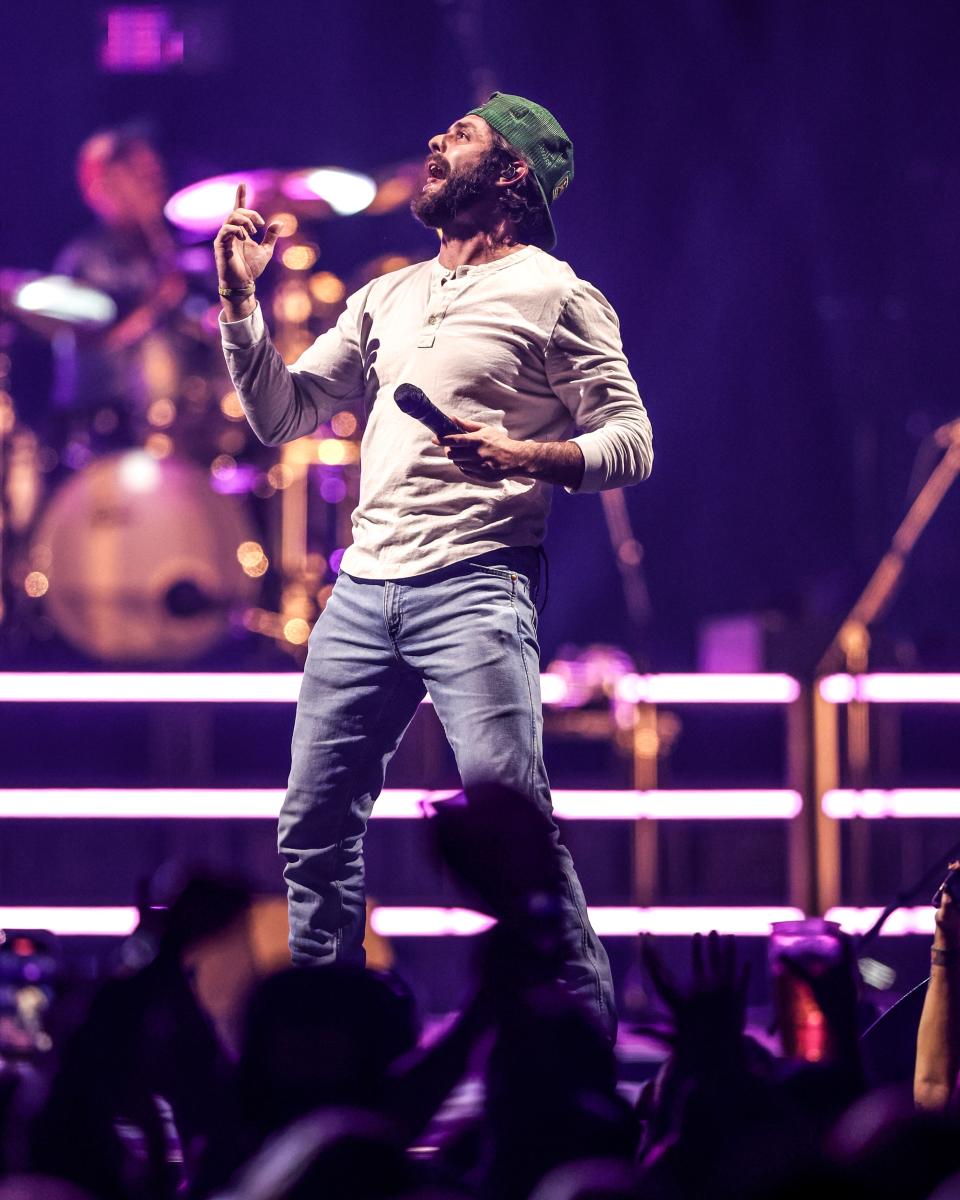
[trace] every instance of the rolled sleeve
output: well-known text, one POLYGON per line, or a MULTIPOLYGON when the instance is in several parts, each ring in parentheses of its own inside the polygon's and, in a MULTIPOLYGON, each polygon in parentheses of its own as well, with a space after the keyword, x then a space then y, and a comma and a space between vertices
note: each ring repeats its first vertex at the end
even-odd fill
POLYGON ((564 305, 550 339, 546 355, 547 376, 551 388, 568 410, 579 432, 573 439, 582 451, 585 467, 580 487, 567 491, 594 492, 643 482, 651 473, 653 457, 651 424, 623 350, 616 313, 601 292, 584 281, 575 286, 564 305))

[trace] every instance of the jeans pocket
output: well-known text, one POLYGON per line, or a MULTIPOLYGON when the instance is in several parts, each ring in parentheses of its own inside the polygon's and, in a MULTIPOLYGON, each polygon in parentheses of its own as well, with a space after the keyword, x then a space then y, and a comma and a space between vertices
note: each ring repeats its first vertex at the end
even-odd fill
POLYGON ((508 567, 488 564, 472 561, 470 565, 471 570, 475 570, 484 574, 491 575, 512 583, 517 581, 521 576, 514 570, 508 567))

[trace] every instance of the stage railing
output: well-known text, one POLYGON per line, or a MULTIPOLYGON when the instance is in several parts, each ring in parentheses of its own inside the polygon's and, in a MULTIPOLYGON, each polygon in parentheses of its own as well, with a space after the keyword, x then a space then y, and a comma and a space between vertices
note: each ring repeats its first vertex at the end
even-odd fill
POLYGON ((870 724, 870 706, 960 704, 960 674, 914 673, 873 673, 860 675, 838 674, 825 676, 817 682, 813 698, 813 745, 817 903, 821 911, 840 907, 845 888, 841 859, 841 821, 853 822, 850 855, 855 896, 866 890, 868 846, 863 822, 874 820, 960 817, 960 789, 919 787, 879 788, 875 786, 870 724))
MULTIPOLYGON (((732 932, 764 935, 771 921, 801 916, 797 870, 791 869, 791 894, 781 906, 670 906, 658 904, 657 865, 659 822, 734 820, 786 821, 803 835, 804 802, 801 788, 790 783, 800 777, 792 713, 803 701, 800 684, 789 676, 773 674, 665 674, 623 676, 608 699, 612 724, 626 734, 632 757, 633 789, 555 790, 554 806, 560 821, 623 821, 633 828, 634 854, 632 905, 592 909, 599 931, 606 936, 626 936, 645 931, 684 934, 716 927, 732 932), (658 710, 686 705, 781 706, 787 714, 787 773, 786 785, 758 788, 658 789, 658 710)), ((0 673, 0 703, 77 704, 294 704, 299 690, 299 673, 93 672, 0 673)), ((234 819, 275 820, 283 797, 280 789, 152 788, 20 788, 0 789, 0 820, 8 822, 27 819, 154 820, 234 819)), ((131 919, 129 908, 0 908, 0 924, 45 925, 62 933, 123 931, 131 919)), ((374 921, 395 936, 478 932, 477 915, 457 916, 467 910, 385 906, 374 921)), ((453 793, 423 789, 387 789, 373 810, 375 819, 418 819, 453 793)), ((540 685, 546 709, 573 711, 575 700, 567 680, 557 674, 543 674, 540 685)), ((791 860, 797 839, 791 834, 791 860)))
MULTIPOLYGON (((622 821, 633 825, 634 885, 631 906, 596 909, 597 926, 610 937, 657 929, 687 932, 714 927, 744 933, 772 920, 814 911, 839 917, 846 928, 867 928, 875 909, 845 905, 840 852, 841 821, 960 817, 960 788, 874 787, 869 776, 870 760, 850 760, 863 750, 855 740, 867 705, 960 704, 960 674, 831 675, 818 680, 811 693, 787 675, 629 675, 621 678, 610 701, 622 730, 626 727, 632 749, 633 789, 557 789, 553 797, 560 821, 622 821), (668 906, 661 904, 657 886, 658 825, 663 821, 761 820, 789 822, 790 884, 784 906, 668 906), (785 778, 766 788, 659 789, 658 710, 687 705, 777 705, 785 714, 785 778)), ((0 674, 0 703, 83 704, 294 704, 300 685, 296 672, 266 673, 9 672, 0 674)), ((127 820, 275 820, 282 798, 281 789, 34 787, 0 789, 0 821, 56 819, 127 820)), ((423 937, 443 932, 477 932, 474 918, 448 916, 466 910, 386 908, 379 918, 399 936, 412 931, 423 937)), ((399 820, 425 818, 451 791, 388 788, 373 811, 376 819, 399 820)), ((43 909, 51 924, 69 933, 74 914, 88 933, 100 928, 95 909, 43 909)), ((540 684, 547 709, 572 709, 568 682, 559 675, 544 674, 540 684)), ((929 931, 924 909, 892 922, 887 933, 929 931)), ((39 910, 0 907, 0 925, 13 923, 18 911, 27 925, 39 910)), ((119 930, 131 909, 103 909, 104 921, 119 930)))

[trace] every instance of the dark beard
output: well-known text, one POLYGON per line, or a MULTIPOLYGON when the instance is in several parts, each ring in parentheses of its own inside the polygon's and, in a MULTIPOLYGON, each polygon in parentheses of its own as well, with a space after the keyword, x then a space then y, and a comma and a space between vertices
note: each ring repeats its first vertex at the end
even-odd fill
POLYGON ((421 192, 412 199, 410 207, 413 216, 428 228, 444 228, 454 222, 460 215, 486 196, 499 174, 499 169, 495 156, 489 155, 473 167, 461 169, 450 175, 437 187, 429 191, 421 192))

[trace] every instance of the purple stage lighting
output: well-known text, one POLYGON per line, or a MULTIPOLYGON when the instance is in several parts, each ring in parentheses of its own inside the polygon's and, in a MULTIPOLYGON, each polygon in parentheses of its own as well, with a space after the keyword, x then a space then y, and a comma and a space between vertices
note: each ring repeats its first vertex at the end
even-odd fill
MULTIPOLYGON (((296 702, 301 675, 293 672, 273 673, 236 673, 44 672, 32 673, 0 672, 0 702, 42 701, 47 702, 296 702)), ((625 675, 617 687, 617 698, 626 703, 703 704, 786 704, 796 700, 800 690, 797 680, 785 675, 724 675, 666 674, 646 676, 625 675)), ((569 692, 569 683, 562 675, 546 674, 541 676, 541 697, 546 705, 563 704, 569 692)))
POLYGON ((886 790, 876 789, 855 790, 849 789, 833 789, 823 795, 823 812, 835 819, 849 819, 857 817, 868 819, 903 818, 960 818, 960 788, 903 788, 886 790))
POLYGON ((184 62, 184 32, 175 26, 173 14, 169 7, 162 5, 139 5, 110 8, 104 13, 105 35, 100 50, 100 66, 107 73, 159 73, 184 62))
MULTIPOLYGON (((150 788, 90 788, 28 788, 0 789, 0 819, 201 819, 276 820, 285 794, 282 789, 150 788)), ((635 791, 558 789, 553 792, 554 811, 561 820, 788 820, 798 815, 803 807, 800 793, 784 789, 744 789, 635 791)), ((371 813, 374 819, 419 819, 431 816, 433 808, 461 793, 449 790, 385 789, 371 813)))
POLYGON ((632 675, 624 676, 617 685, 617 698, 630 703, 673 704, 784 704, 795 702, 800 693, 800 684, 790 676, 778 674, 663 674, 650 676, 632 675))
MULTIPOLYGON (((597 907, 589 907, 590 920, 600 937, 635 937, 644 932, 663 937, 684 937, 713 930, 725 935, 768 937, 772 923, 804 919, 801 909, 785 906, 597 907)), ((136 907, 0 906, 0 929, 44 929, 61 936, 129 936, 136 928, 140 917, 136 907)), ((454 937, 475 936, 494 924, 489 916, 464 908, 384 906, 374 909, 370 920, 374 931, 388 937, 454 937)), ((928 937, 933 933, 935 911, 931 905, 894 912, 885 925, 880 936, 893 937, 917 935, 928 937)), ((826 913, 826 920, 838 922, 845 932, 855 934, 868 930, 880 914, 880 908, 835 907, 826 913)))
POLYGON ((822 699, 833 704, 845 704, 856 700, 872 703, 960 703, 960 674, 914 673, 876 673, 856 676, 838 674, 825 677, 820 681, 819 688, 822 699))

